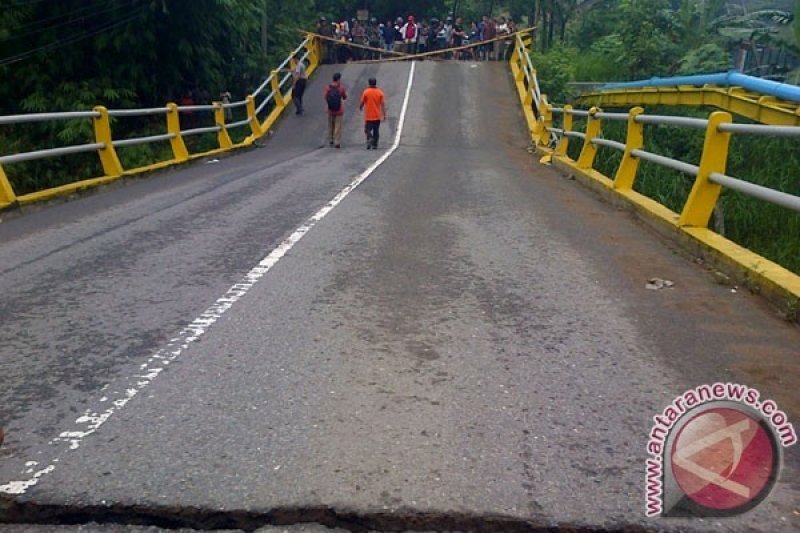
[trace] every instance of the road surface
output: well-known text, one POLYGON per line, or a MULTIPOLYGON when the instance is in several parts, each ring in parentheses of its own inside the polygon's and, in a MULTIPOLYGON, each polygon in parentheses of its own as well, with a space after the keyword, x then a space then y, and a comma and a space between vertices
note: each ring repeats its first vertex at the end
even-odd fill
POLYGON ((0 520, 46 524, 92 523, 255 529, 262 526, 313 523, 348 529, 459 529, 500 530, 623 528, 786 531, 798 528, 798 447, 785 449, 783 473, 770 497, 747 515, 725 519, 645 519, 645 445, 654 417, 687 388, 718 381, 744 383, 775 399, 796 423, 800 418, 800 332, 755 296, 716 283, 711 272, 639 224, 629 212, 611 207, 531 157, 507 68, 499 63, 425 62, 402 64, 342 66, 343 80, 349 91, 342 150, 326 146, 322 90, 334 67, 323 67, 308 88, 306 116, 288 115, 264 146, 215 161, 202 161, 75 199, 7 215, 0 225, 0 420, 8 435, 0 454, 0 520), (380 151, 366 151, 354 100, 373 75, 390 100, 380 151), (653 292, 644 286, 651 277, 673 280, 676 287, 653 292), (402 135, 392 147, 402 117, 402 135))

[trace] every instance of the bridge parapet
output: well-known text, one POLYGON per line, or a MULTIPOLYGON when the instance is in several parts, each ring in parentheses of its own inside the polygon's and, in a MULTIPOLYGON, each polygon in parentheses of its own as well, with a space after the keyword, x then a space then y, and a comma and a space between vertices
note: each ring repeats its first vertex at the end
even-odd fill
POLYGON ((0 126, 70 120, 93 120, 94 139, 84 144, 49 148, 13 154, 0 155, 0 209, 13 204, 25 204, 73 192, 113 181, 123 176, 138 174, 250 145, 269 131, 290 101, 292 75, 287 67, 294 66, 294 57, 299 55, 306 64, 309 76, 319 66, 319 40, 310 33, 305 39, 264 81, 253 93, 242 100, 228 103, 218 102, 207 105, 179 105, 169 102, 162 107, 152 108, 106 110, 103 106, 87 111, 0 116, 0 126), (16 163, 93 152, 97 154, 104 175, 38 191, 17 195, 2 166, 16 163), (169 159, 129 169, 123 167, 117 154, 118 148, 162 142, 169 141, 172 155, 169 159), (164 116, 164 133, 123 139, 113 139, 113 122, 120 119, 148 117, 164 116), (216 133, 218 148, 192 154, 187 148, 184 138, 210 133, 216 133), (204 127, 189 127, 190 123, 186 118, 195 114, 209 116, 215 125, 204 127), (229 132, 249 126, 249 133, 240 141, 234 144, 229 132), (238 121, 229 120, 233 109, 245 109, 246 118, 238 121))
MULTIPOLYGON (((546 95, 540 93, 535 69, 531 63, 529 44, 517 37, 511 66, 533 143, 542 160, 578 177, 612 197, 630 203, 647 218, 690 241, 694 247, 710 252, 711 257, 741 278, 754 284, 796 319, 800 308, 800 276, 725 238, 708 227, 723 187, 731 190, 800 213, 800 197, 727 175, 728 151, 732 135, 743 135, 800 138, 800 104, 776 100, 771 96, 755 97, 738 89, 725 90, 724 96, 737 101, 734 109, 745 109, 744 114, 756 120, 765 119, 767 124, 736 124, 730 111, 714 111, 706 118, 647 114, 637 105, 626 112, 606 113, 598 106, 575 110, 570 104, 558 107, 549 103, 546 95), (694 179, 691 191, 681 210, 677 212, 634 190, 641 160, 683 173, 694 179), (646 125, 663 125, 704 130, 704 142, 699 165, 643 150, 646 125), (606 176, 594 168, 595 156, 600 148, 623 152, 614 177, 606 176), (625 143, 602 138, 601 124, 605 121, 620 121, 628 124, 625 143), (571 140, 582 143, 578 159, 569 157, 568 147, 571 140), (583 131, 574 130, 574 117, 586 123, 583 131)), ((630 88, 611 88, 609 93, 593 92, 580 98, 578 103, 603 102, 610 104, 664 104, 664 95, 673 95, 672 104, 709 105, 709 98, 700 98, 686 87, 630 88), (659 95, 658 99, 650 99, 650 95, 659 95)), ((718 88, 705 88, 709 95, 722 94, 718 88)))

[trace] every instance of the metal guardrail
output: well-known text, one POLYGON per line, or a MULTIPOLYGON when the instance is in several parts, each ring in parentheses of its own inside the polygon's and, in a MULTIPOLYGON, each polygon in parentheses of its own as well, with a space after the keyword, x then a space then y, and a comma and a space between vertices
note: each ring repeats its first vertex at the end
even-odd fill
POLYGON ((530 58, 530 43, 518 37, 509 63, 536 152, 544 153, 543 163, 552 162, 572 173, 582 176, 623 197, 654 219, 672 228, 704 249, 718 251, 719 263, 745 273, 748 280, 758 282, 758 288, 781 306, 790 306, 789 313, 795 312, 791 302, 800 302, 800 276, 726 239, 707 228, 723 188, 800 213, 800 197, 725 174, 732 135, 753 135, 800 138, 800 106, 787 107, 755 94, 743 94, 733 87, 724 94, 711 90, 680 87, 665 92, 646 89, 633 93, 593 94, 580 98, 581 102, 605 101, 616 107, 632 106, 628 113, 606 112, 598 107, 574 110, 571 105, 553 106, 544 93, 536 105, 530 95, 539 82, 531 74, 523 56, 530 58), (661 204, 633 191, 641 160, 694 177, 692 189, 680 212, 676 213, 661 204), (702 130, 706 133, 699 163, 682 161, 644 150, 645 129, 664 126, 702 130), (647 115, 639 105, 645 103, 676 105, 713 105, 726 111, 713 111, 706 119, 664 115, 647 115), (613 177, 604 176, 593 168, 596 156, 600 148, 609 148, 624 153, 613 177), (628 124, 625 142, 601 138, 603 121, 623 121, 628 124), (728 108, 761 124, 736 124, 728 108), (568 155, 569 143, 574 139, 583 143, 576 160, 568 155), (582 125, 582 131, 575 131, 573 125, 578 120, 582 125))
POLYGON ((34 151, 0 157, 0 164, 4 164, 21 162, 61 156, 73 154, 98 151, 106 148, 105 143, 91 143, 93 144, 78 145, 34 151))
POLYGON ((84 118, 97 118, 101 115, 95 111, 81 111, 78 112, 44 113, 27 114, 23 115, 16 115, 0 116, 0 125, 26 123, 31 123, 58 120, 64 120, 84 118))
MULTIPOLYGON (((576 110, 568 106, 559 108, 551 107, 545 112, 554 115, 587 118, 594 122, 599 132, 599 122, 605 120, 632 121, 636 125, 672 126, 707 130, 706 138, 717 141, 706 146, 705 150, 715 150, 727 157, 729 138, 723 134, 743 134, 800 137, 800 127, 741 124, 730 122, 731 116, 723 112, 716 112, 712 116, 716 116, 718 120, 662 115, 647 115, 640 109, 634 113, 606 113, 594 108, 587 110, 576 110)), ((584 140, 584 149, 581 154, 586 153, 585 147, 589 144, 611 148, 628 153, 634 159, 647 161, 695 177, 700 177, 702 164, 699 166, 642 150, 641 147, 599 138, 591 134, 587 125, 587 132, 571 131, 571 120, 562 128, 543 126, 548 132, 564 138, 576 138, 584 140)), ((800 212, 800 197, 747 182, 738 178, 724 175, 724 164, 719 168, 704 171, 704 183, 725 187, 758 199, 800 212)), ((709 222, 704 213, 709 217, 714 206, 693 206, 687 203, 681 216, 684 221, 692 220, 696 221, 705 219, 704 226, 709 222)), ((561 154, 565 154, 567 150, 556 147, 556 151, 561 154)), ((695 184, 695 188, 705 188, 702 182, 695 184)), ((716 204, 718 191, 713 200, 716 204)), ((708 159, 708 155, 704 153, 703 159, 708 159)), ((588 163, 584 157, 583 164, 588 163)))
POLYGON ((307 71, 309 75, 318 67, 320 55, 319 39, 310 33, 304 40, 266 79, 252 94, 243 100, 234 102, 181 106, 169 102, 165 107, 134 109, 107 109, 100 107, 87 111, 0 116, 0 126, 60 120, 93 120, 95 142, 79 145, 44 149, 0 156, 0 207, 43 199, 115 179, 121 176, 143 172, 162 166, 179 163, 218 152, 249 145, 268 131, 288 104, 288 91, 293 77, 290 71, 281 76, 294 62, 298 55, 308 65, 307 71), (105 173, 103 177, 79 181, 68 185, 17 196, 1 165, 68 155, 96 151, 105 173), (133 169, 124 169, 114 149, 165 141, 169 141, 172 149, 173 158, 167 161, 133 169), (125 139, 113 139, 111 119, 163 115, 166 119, 166 133, 125 139), (208 152, 190 154, 182 138, 207 133, 216 133, 219 147, 208 152), (215 126, 182 129, 180 115, 212 113, 215 126), (234 145, 227 131, 250 125, 251 133, 240 143, 234 145), (226 123, 226 110, 246 107, 247 119, 226 123), (270 85, 271 91, 256 107, 256 99, 270 85), (259 116, 268 108, 271 112, 265 117, 259 116))
POLYGON ((623 87, 591 89, 577 97, 577 102, 585 106, 631 107, 652 105, 659 106, 715 107, 720 110, 731 112, 763 124, 778 126, 800 126, 800 102, 783 100, 778 97, 767 96, 762 92, 749 90, 740 85, 732 86, 704 85, 671 85, 680 82, 673 79, 669 84, 662 86, 623 87))
POLYGON ((128 117, 132 116, 165 115, 170 112, 170 108, 164 107, 162 108, 134 109, 127 109, 109 110, 108 112, 110 117, 128 117))

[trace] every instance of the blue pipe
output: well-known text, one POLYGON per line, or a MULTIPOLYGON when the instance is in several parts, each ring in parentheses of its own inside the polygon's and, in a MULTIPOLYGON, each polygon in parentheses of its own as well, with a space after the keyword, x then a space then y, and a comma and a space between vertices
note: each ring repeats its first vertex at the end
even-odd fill
POLYGON ((782 100, 800 103, 800 87, 746 75, 733 71, 726 73, 665 78, 654 77, 650 79, 631 82, 606 84, 597 90, 602 91, 616 89, 626 89, 656 87, 673 87, 683 85, 695 86, 712 85, 730 87, 740 87, 756 93, 773 96, 782 100))

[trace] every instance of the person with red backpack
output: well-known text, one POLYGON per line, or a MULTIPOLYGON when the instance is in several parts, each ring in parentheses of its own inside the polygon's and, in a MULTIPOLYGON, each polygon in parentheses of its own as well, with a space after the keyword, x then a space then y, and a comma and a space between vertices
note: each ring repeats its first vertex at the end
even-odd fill
POLYGON ((332 81, 326 88, 324 96, 328 109, 328 140, 330 146, 334 146, 338 149, 341 148, 341 134, 344 111, 344 101, 348 98, 344 87, 340 82, 341 74, 337 72, 333 76, 332 81))
POLYGON ((403 37, 403 40, 405 44, 405 52, 411 54, 416 54, 416 46, 418 35, 418 29, 413 16, 408 16, 408 22, 401 28, 400 32, 403 37))

